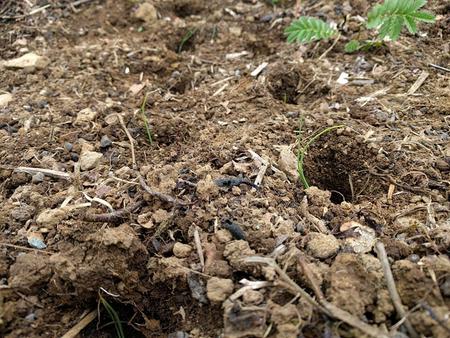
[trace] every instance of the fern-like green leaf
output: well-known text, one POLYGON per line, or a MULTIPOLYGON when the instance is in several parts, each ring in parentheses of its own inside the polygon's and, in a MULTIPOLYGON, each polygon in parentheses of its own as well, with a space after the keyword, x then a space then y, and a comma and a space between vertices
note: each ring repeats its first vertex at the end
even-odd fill
POLYGON ((356 40, 351 40, 345 45, 344 49, 346 53, 353 53, 359 50, 361 46, 360 47, 360 42, 356 40))
POLYGON ((379 35, 381 39, 388 37, 393 40, 397 40, 404 26, 413 34, 417 32, 417 22, 420 21, 428 23, 432 23, 436 20, 433 14, 420 10, 428 2, 425 0, 386 0, 381 4, 375 5, 368 14, 368 18, 367 27, 370 29, 379 28, 379 35))
POLYGON ((296 42, 303 43, 307 43, 318 40, 322 40, 327 39, 331 37, 338 32, 328 24, 322 20, 311 17, 300 17, 299 19, 292 22, 290 26, 285 29, 285 34, 287 37, 287 42, 290 43, 296 42))

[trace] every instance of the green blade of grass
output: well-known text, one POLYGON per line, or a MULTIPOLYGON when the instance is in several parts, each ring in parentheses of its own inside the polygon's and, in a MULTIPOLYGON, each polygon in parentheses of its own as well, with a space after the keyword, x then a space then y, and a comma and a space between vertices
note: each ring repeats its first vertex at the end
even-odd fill
POLYGON ((145 114, 145 109, 147 101, 148 95, 149 94, 146 94, 143 101, 141 108, 141 117, 144 123, 149 143, 151 145, 153 144, 153 140, 151 131, 149 123, 146 115, 145 114))
POLYGON ((108 314, 114 323, 114 324, 118 338, 125 338, 124 332, 123 330, 122 323, 117 313, 111 305, 107 302, 105 298, 103 298, 99 293, 99 299, 101 303, 104 307, 108 313, 108 314))
POLYGON ((298 144, 299 144, 297 156, 297 171, 299 175, 300 180, 304 188, 304 189, 308 189, 310 186, 304 172, 304 166, 303 168, 304 160, 305 156, 308 149, 317 139, 326 134, 334 130, 344 127, 344 125, 339 125, 326 128, 325 129, 314 134, 309 138, 304 146, 301 146, 300 140, 301 134, 299 131, 299 135, 298 144))

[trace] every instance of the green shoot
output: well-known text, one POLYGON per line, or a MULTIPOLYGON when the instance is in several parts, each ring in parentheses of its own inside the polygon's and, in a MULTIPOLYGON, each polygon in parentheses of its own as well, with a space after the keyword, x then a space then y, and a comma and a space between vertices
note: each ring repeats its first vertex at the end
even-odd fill
POLYGON ((297 143, 298 141, 297 162, 297 171, 299 175, 300 180, 305 190, 310 187, 304 171, 304 161, 308 148, 318 139, 322 136, 334 130, 344 127, 344 125, 339 125, 326 128, 321 131, 315 133, 305 141, 307 142, 302 146, 302 131, 301 131, 303 124, 303 118, 300 122, 297 143))
POLYGON ((360 50, 364 51, 368 51, 374 48, 378 48, 382 46, 384 42, 380 41, 364 41, 352 40, 346 44, 344 48, 346 53, 353 53, 360 50))
POLYGON ((411 34, 415 34, 417 31, 417 22, 435 23, 435 16, 431 13, 419 10, 428 2, 425 0, 386 0, 381 4, 375 5, 368 14, 367 28, 372 29, 379 29, 379 38, 383 39, 388 36, 391 40, 397 40, 404 26, 405 26, 411 34))
POLYGON ((107 302, 105 298, 103 298, 100 293, 99 296, 99 300, 100 302, 104 307, 108 313, 108 314, 114 323, 117 335, 118 338, 125 338, 124 332, 123 330, 122 323, 117 313, 111 305, 107 302))
POLYGON ((153 141, 152 135, 148 119, 145 113, 145 109, 147 101, 148 95, 149 94, 146 94, 143 101, 140 111, 141 111, 141 117, 144 123, 148 139, 150 145, 152 145, 153 141))
POLYGON ((290 43, 296 42, 303 43, 309 43, 313 41, 318 41, 322 40, 327 39, 337 34, 337 30, 333 28, 327 23, 317 18, 309 17, 304 16, 292 22, 289 27, 286 28, 285 33, 287 37, 287 42, 290 43))
POLYGON ((357 40, 352 40, 346 44, 344 48, 346 53, 352 53, 357 51, 360 50, 361 46, 360 42, 357 40))
POLYGON ((188 30, 186 34, 185 34, 181 40, 179 45, 178 48, 177 52, 180 53, 183 49, 184 45, 193 37, 197 30, 197 28, 196 28, 192 30, 188 30))

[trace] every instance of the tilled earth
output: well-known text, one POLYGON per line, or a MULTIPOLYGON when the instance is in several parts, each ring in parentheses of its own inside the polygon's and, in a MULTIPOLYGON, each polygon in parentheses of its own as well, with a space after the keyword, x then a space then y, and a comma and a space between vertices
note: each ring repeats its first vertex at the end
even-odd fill
POLYGON ((405 33, 400 40, 374 50, 348 55, 343 48, 350 37, 367 38, 358 16, 364 17, 372 3, 364 1, 285 1, 274 7, 269 1, 201 0, 110 1, 6 1, 0 3, 0 150, 0 335, 7 337, 61 337, 81 321, 80 337, 115 337, 117 333, 105 307, 105 301, 118 313, 126 337, 368 337, 372 331, 413 337, 394 306, 378 248, 384 243, 396 286, 409 323, 417 337, 449 337, 450 323, 450 202, 450 98, 449 49, 450 8, 447 1, 430 1, 426 8, 438 16, 435 25, 423 25, 417 37, 405 33), (324 18, 337 24, 342 33, 340 40, 302 46, 286 44, 283 32, 296 13, 324 18), (303 144, 314 132, 342 124, 312 143, 305 157, 305 173, 312 187, 305 191, 296 172, 297 141, 303 144), (38 65, 12 66, 11 61, 30 52, 40 57, 38 65), (362 329, 322 307, 324 303, 369 326, 362 329), (145 126, 147 121, 151 130, 151 143, 145 126), (266 62, 260 74, 251 73, 266 62))

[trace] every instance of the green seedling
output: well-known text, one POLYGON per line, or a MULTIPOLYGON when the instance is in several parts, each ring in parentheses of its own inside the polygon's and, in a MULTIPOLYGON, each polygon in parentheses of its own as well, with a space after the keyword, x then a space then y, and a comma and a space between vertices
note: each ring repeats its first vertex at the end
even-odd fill
POLYGON ((301 43, 309 43, 313 41, 318 41, 327 39, 334 36, 339 32, 333 28, 327 23, 317 18, 309 17, 304 16, 292 22, 290 26, 286 28, 285 33, 287 37, 287 42, 290 43, 298 42, 301 43))
POLYGON ((153 139, 152 134, 147 116, 146 117, 145 110, 146 105, 147 101, 148 95, 147 93, 144 98, 143 102, 141 106, 140 113, 141 111, 141 117, 143 121, 146 131, 149 143, 151 146, 153 143, 153 139))
POLYGON ((365 41, 351 40, 350 42, 345 45, 345 52, 348 53, 353 53, 359 51, 369 51, 372 49, 380 48, 384 44, 383 41, 379 41, 377 40, 373 41, 369 41, 369 40, 365 41))
MULTIPOLYGON (((420 22, 431 23, 435 23, 435 16, 431 13, 421 10, 426 4, 427 0, 386 0, 381 4, 377 4, 369 11, 366 25, 367 29, 374 29, 378 30, 378 41, 369 41, 361 42, 356 40, 352 40, 346 44, 345 49, 346 53, 350 53, 362 50, 367 50, 382 45, 382 41, 386 38, 394 41, 398 39, 403 28, 406 27, 411 34, 417 33, 417 24, 420 22)), ((286 28, 285 33, 288 43, 296 42, 307 43, 328 39, 338 33, 337 29, 332 28, 329 24, 319 19, 310 17, 302 17, 294 21, 286 28)))
POLYGON ((118 338, 125 338, 124 331, 123 332, 122 322, 121 322, 117 312, 114 309, 99 292, 99 301, 103 306, 107 312, 114 324, 117 335, 118 338))
POLYGON ((428 2, 425 0, 386 0, 381 4, 375 5, 368 13, 367 29, 378 29, 379 33, 379 39, 381 40, 387 37, 394 41, 398 39, 403 28, 405 26, 411 34, 417 33, 417 23, 421 21, 428 23, 435 23, 435 16, 431 13, 419 10, 428 2))
POLYGON ((181 52, 185 44, 193 37, 197 30, 197 28, 196 28, 192 30, 188 30, 186 34, 185 34, 181 40, 177 50, 178 53, 182 53, 181 52))
POLYGON ((306 177, 304 169, 304 160, 308 150, 311 145, 315 142, 322 136, 334 130, 345 127, 344 125, 339 125, 326 128, 320 131, 316 132, 311 136, 303 143, 302 137, 302 133, 303 119, 300 121, 297 142, 298 146, 297 153, 297 170, 299 177, 304 189, 308 189, 310 186, 306 177))

